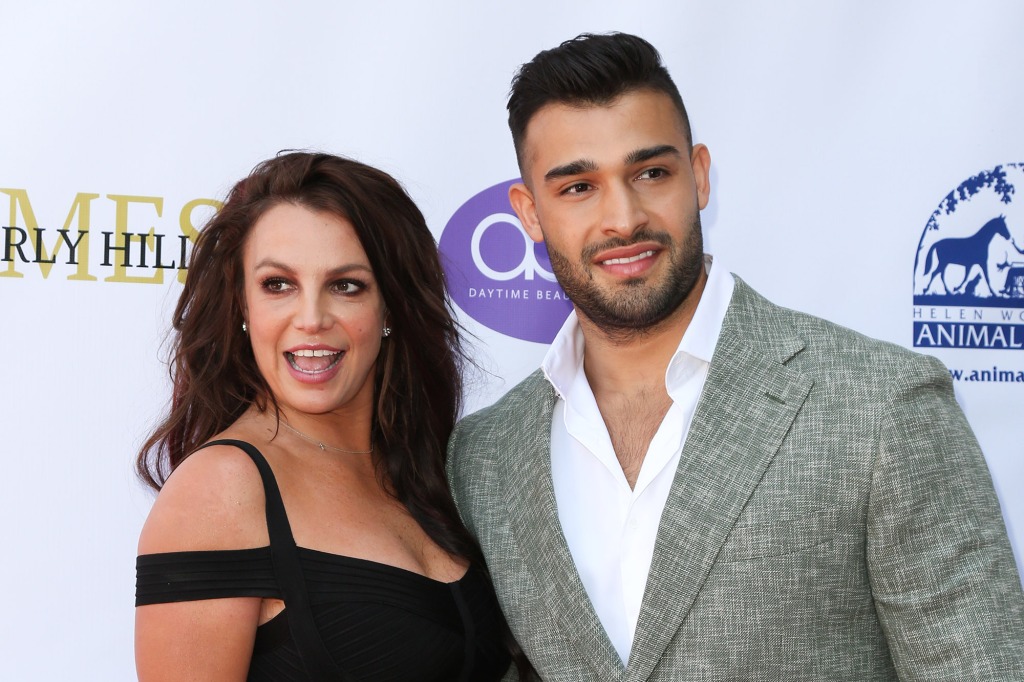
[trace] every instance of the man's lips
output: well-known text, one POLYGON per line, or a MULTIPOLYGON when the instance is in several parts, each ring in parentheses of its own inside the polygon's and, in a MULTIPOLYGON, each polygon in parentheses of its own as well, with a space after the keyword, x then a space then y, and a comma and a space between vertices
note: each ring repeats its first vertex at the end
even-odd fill
POLYGON ((634 263, 654 256, 662 250, 663 246, 655 242, 645 242, 601 251, 592 261, 599 265, 620 265, 634 263))
POLYGON ((617 279, 633 279, 644 276, 658 262, 658 258, 664 247, 657 243, 648 241, 641 243, 602 251, 592 260, 600 270, 617 279))
POLYGON ((655 254, 655 250, 647 250, 633 256, 627 257, 613 258, 602 260, 600 264, 609 265, 619 265, 636 262, 645 258, 650 258, 655 254))

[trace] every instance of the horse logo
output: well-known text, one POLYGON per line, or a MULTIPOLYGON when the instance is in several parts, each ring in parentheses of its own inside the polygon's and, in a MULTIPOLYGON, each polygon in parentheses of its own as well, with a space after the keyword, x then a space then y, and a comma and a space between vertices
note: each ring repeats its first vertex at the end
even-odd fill
MULTIPOLYGON (((1008 260, 1001 263, 991 263, 990 253, 997 236, 1008 242, 1023 256, 1024 252, 1019 248, 1010 233, 1004 214, 990 220, 970 237, 940 239, 932 244, 925 259, 925 276, 930 277, 924 289, 926 295, 934 290, 935 279, 939 279, 946 294, 964 295, 969 284, 974 283, 977 292, 978 277, 983 277, 989 293, 999 296, 1011 295, 1011 283, 1006 283, 998 289, 993 286, 992 265, 998 271, 1011 266, 1008 260), (963 271, 962 280, 955 286, 951 287, 946 275, 950 265, 959 266, 963 271), (979 274, 973 280, 971 276, 976 268, 979 274)), ((1008 255, 1004 250, 1004 256, 1008 255)))
POLYGON ((930 216, 918 242, 914 258, 912 343, 915 348, 978 350, 1024 350, 1024 201, 1014 201, 1024 186, 1024 163, 1008 163, 970 177, 945 196, 930 216))
POLYGON ((930 217, 920 238, 914 260, 914 305, 927 306, 1024 308, 1024 202, 1014 202, 1018 187, 1024 187, 1024 163, 1002 164, 972 177, 962 183, 945 197, 930 217))

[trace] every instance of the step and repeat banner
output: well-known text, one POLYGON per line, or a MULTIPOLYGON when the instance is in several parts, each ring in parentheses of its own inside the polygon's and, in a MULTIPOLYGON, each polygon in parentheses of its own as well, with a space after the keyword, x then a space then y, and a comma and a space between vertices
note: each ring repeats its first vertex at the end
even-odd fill
POLYGON ((470 410, 487 405, 536 367, 570 306, 554 281, 544 251, 527 240, 507 201, 506 190, 518 175, 503 107, 516 66, 579 32, 636 32, 658 46, 689 107, 696 140, 711 148, 713 193, 703 217, 707 250, 770 299, 942 359, 985 453, 1020 563, 1024 553, 1024 99, 1019 49, 1024 4, 1013 2, 676 2, 565 4, 535 1, 499 5, 450 2, 164 3, 160 6, 101 1, 93 3, 5 2, 0 115, 0 428, 0 509, 5 519, 0 580, 6 587, 5 680, 134 680, 132 649, 135 543, 153 496, 133 478, 134 454, 168 403, 167 330, 194 239, 230 186, 260 161, 286 149, 319 149, 354 157, 395 174, 421 207, 449 263, 453 295, 478 365, 468 376, 470 410))

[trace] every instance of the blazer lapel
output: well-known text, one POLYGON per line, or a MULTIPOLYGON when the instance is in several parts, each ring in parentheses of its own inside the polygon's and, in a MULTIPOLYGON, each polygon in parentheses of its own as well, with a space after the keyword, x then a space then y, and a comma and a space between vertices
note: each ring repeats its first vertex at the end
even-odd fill
POLYGON ((527 421, 515 424, 505 456, 505 493, 511 528, 516 536, 518 546, 539 590, 539 600, 546 605, 560 626, 560 631, 551 635, 564 637, 578 647, 582 658, 593 665, 596 680, 612 680, 620 678, 624 668, 594 610, 577 571, 559 522, 552 480, 550 453, 550 430, 555 401, 554 391, 543 376, 539 376, 535 404, 517 414, 528 415, 527 421))
POLYGON ((781 336, 771 323, 770 304, 764 301, 737 278, 735 291, 662 516, 629 663, 628 680, 647 680, 685 619, 726 538, 778 448, 811 389, 811 379, 782 365, 804 346, 795 335, 781 336), (769 329, 772 340, 766 352, 758 336, 769 329))

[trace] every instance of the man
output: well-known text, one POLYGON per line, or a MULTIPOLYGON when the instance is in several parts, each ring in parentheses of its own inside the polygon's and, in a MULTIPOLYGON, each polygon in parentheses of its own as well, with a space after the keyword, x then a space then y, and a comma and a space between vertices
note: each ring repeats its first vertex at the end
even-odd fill
POLYGON ((460 510, 481 544, 512 630, 544 680, 1024 680, 1024 598, 993 488, 980 450, 952 394, 950 378, 939 362, 770 303, 703 253, 699 214, 710 196, 708 149, 692 142, 684 105, 652 45, 632 35, 585 35, 538 55, 516 75, 509 103, 510 123, 524 183, 510 189, 511 201, 530 237, 546 243, 555 275, 575 306, 539 369, 493 406, 460 422, 450 443, 450 479, 460 510))

